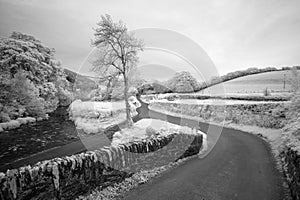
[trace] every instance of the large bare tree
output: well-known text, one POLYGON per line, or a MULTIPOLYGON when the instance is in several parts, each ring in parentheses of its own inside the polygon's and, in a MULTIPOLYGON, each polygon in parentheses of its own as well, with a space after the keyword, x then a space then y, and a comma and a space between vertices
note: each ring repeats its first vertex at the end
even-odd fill
POLYGON ((143 50, 143 42, 135 37, 133 33, 129 33, 127 28, 125 24, 121 21, 114 22, 109 15, 102 16, 100 22, 97 23, 97 27, 95 29, 95 39, 91 42, 98 50, 97 58, 93 65, 93 71, 97 72, 100 76, 104 77, 108 77, 121 75, 123 77, 124 85, 124 94, 126 110, 126 125, 130 127, 133 123, 130 114, 130 109, 128 100, 128 96, 130 73, 132 69, 134 69, 138 61, 138 52, 143 50))

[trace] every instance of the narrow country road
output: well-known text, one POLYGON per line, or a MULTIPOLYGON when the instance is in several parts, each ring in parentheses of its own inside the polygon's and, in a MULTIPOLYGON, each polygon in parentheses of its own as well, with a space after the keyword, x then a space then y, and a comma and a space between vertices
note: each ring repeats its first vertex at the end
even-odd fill
POLYGON ((205 158, 193 158, 177 168, 168 172, 148 183, 137 188, 126 195, 124 199, 131 200, 137 199, 142 200, 192 200, 219 200, 217 199, 231 200, 235 199, 240 200, 279 200, 283 199, 282 176, 275 167, 275 162, 272 158, 269 148, 265 142, 261 139, 252 135, 239 131, 224 128, 221 136, 213 150, 205 158))
MULTIPOLYGON (((193 158, 177 168, 168 172, 157 178, 127 193, 124 199, 129 200, 201 200, 235 200, 284 200, 283 175, 276 169, 276 165, 268 145, 265 141, 253 135, 244 132, 226 128, 223 128, 221 136, 212 150, 205 158, 193 158)), ((160 118, 165 117, 161 113, 150 111, 151 118, 160 118)), ((168 121, 174 123, 179 123, 180 118, 176 117, 168 116, 168 121)), ((204 123, 198 123, 203 132, 208 129, 208 124, 204 123)), ((197 123, 191 120, 190 124, 194 125, 197 123)))
MULTIPOLYGON (((274 160, 269 147, 265 141, 253 135, 244 132, 226 128, 222 128, 222 133, 215 146, 209 154, 203 158, 194 158, 174 169, 169 171, 147 183, 127 193, 124 199, 131 200, 208 200, 235 200, 280 200, 284 199, 285 190, 282 186, 283 182, 283 175, 276 169, 274 160)), ((165 120, 172 123, 179 124, 183 124, 191 127, 195 127, 206 133, 210 130, 220 130, 220 127, 200 122, 196 120, 181 118, 150 110, 149 111, 148 104, 142 102, 142 106, 137 110, 139 114, 133 121, 137 121, 144 118, 152 118, 165 120)), ((79 141, 38 154, 18 161, 10 166, 18 167, 23 165, 32 164, 42 160, 49 159, 60 156, 70 155, 84 151, 86 151, 86 142, 79 141)), ((107 140, 106 136, 103 138, 98 136, 97 138, 92 137, 85 141, 96 148, 100 146, 106 145, 107 140)), ((110 137, 117 129, 117 127, 110 130, 110 137)), ((214 136, 207 136, 215 140, 214 136)))

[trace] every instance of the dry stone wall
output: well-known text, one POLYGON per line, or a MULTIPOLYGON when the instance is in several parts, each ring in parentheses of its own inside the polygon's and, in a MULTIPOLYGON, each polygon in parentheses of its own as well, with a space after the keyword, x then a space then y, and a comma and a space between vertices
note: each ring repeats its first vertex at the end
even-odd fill
POLYGON ((16 169, 9 170, 5 173, 0 174, 0 199, 7 200, 20 199, 72 199, 91 190, 97 186, 105 187, 121 181, 128 177, 133 173, 140 170, 154 168, 152 167, 161 166, 185 157, 197 154, 202 146, 202 134, 196 134, 192 135, 184 134, 174 134, 166 136, 157 136, 147 139, 122 145, 116 146, 105 147, 99 150, 90 151, 76 155, 63 157, 37 163, 33 166, 27 166, 16 169))

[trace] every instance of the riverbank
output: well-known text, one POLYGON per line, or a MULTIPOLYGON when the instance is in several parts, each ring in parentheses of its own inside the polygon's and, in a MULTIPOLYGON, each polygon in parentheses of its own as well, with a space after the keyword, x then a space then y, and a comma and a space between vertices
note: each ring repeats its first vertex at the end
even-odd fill
POLYGON ((59 107, 56 111, 50 114, 48 120, 44 120, 35 122, 34 123, 24 124, 17 128, 9 130, 6 130, 0 133, 1 140, 0 141, 0 165, 2 166, 14 161, 45 150, 65 145, 80 140, 79 139, 74 123, 68 118, 67 107, 59 107))

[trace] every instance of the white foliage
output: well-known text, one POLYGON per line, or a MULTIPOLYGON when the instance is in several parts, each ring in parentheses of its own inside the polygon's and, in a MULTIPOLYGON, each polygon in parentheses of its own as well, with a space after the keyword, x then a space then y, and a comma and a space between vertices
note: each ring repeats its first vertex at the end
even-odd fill
MULTIPOLYGON (((27 122, 28 123, 32 123, 36 122, 36 119, 32 117, 28 117, 26 118, 27 122)), ((49 118, 49 115, 44 116, 47 118, 49 118)))
POLYGON ((21 118, 15 119, 21 124, 33 123, 36 122, 36 119, 32 117, 24 117, 26 118, 21 118))
MULTIPOLYGON (((76 100, 70 105, 69 110, 70 116, 73 118, 79 117, 88 118, 107 118, 119 112, 125 111, 125 105, 124 101, 112 102, 104 102, 86 101, 76 100)), ((140 102, 134 97, 132 95, 129 99, 130 109, 134 115, 135 113, 135 109, 141 106, 140 102)))
POLYGON ((115 111, 120 110, 125 108, 125 106, 124 102, 98 102, 88 101, 82 102, 81 100, 77 100, 73 102, 72 103, 69 108, 70 116, 73 117, 81 117, 90 118, 107 117, 111 115, 113 111, 115 111))
POLYGON ((19 127, 23 124, 32 123, 36 121, 36 119, 32 117, 26 117, 22 118, 19 118, 15 120, 10 120, 12 121, 0 123, 0 132, 4 131, 5 130, 9 130, 14 129, 19 127))
MULTIPOLYGON (((69 113, 71 118, 74 122, 77 128, 83 130, 86 134, 98 133, 102 130, 111 125, 120 123, 126 119, 125 114, 125 101, 113 102, 100 102, 86 101, 84 102, 80 100, 76 100, 70 105, 69 109, 69 113)), ((140 102, 133 96, 129 98, 129 102, 131 114, 132 116, 137 115, 136 108, 141 106, 140 102)))
POLYGON ((26 120, 23 118, 18 118, 17 121, 21 124, 26 124, 26 120))
POLYGON ((78 129, 82 129, 85 133, 90 134, 99 132, 102 129, 101 122, 100 122, 96 119, 90 119, 78 117, 74 119, 74 122, 76 126, 78 129))
POLYGON ((12 129, 17 128, 21 125, 17 120, 11 120, 11 121, 6 123, 8 123, 8 129, 12 129))
POLYGON ((16 120, 12 120, 8 122, 0 123, 0 127, 4 130, 8 130, 16 128, 17 128, 22 124, 18 121, 16 120))
POLYGON ((146 138, 150 135, 148 135, 146 130, 150 128, 152 129, 160 135, 164 136, 175 133, 182 133, 194 135, 197 134, 203 134, 199 132, 197 132, 191 128, 170 123, 165 121, 154 119, 142 119, 134 124, 133 127, 121 130, 120 132, 116 132, 113 137, 112 144, 113 145, 123 144, 126 143, 146 138))

